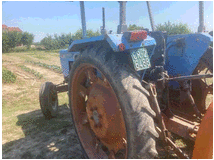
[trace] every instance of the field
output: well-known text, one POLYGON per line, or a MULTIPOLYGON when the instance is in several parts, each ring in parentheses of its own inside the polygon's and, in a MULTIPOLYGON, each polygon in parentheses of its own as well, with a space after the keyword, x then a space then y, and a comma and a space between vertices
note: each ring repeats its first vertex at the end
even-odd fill
MULTIPOLYGON (((41 84, 47 81, 53 82, 55 84, 60 84, 63 80, 63 75, 60 69, 60 61, 58 53, 31 51, 33 52, 13 53, 2 54, 2 66, 16 75, 16 79, 15 83, 3 83, 2 86, 2 158, 14 158, 18 159, 25 158, 31 159, 32 158, 46 158, 50 159, 55 158, 60 158, 64 159, 71 158, 76 158, 80 159, 84 158, 83 154, 74 129, 71 119, 70 111, 68 107, 68 100, 67 93, 59 93, 59 113, 58 117, 47 121, 43 116, 39 104, 39 91, 41 84)), ((174 154, 172 153, 167 157, 160 143, 158 143, 157 147, 159 154, 158 158, 179 158, 174 154)), ((180 137, 175 137, 176 143, 182 148, 187 151, 189 149, 180 137)))
POLYGON ((55 68, 60 68, 60 61, 58 53, 44 52, 40 52, 32 51, 34 52, 12 53, 2 54, 2 66, 16 75, 16 83, 3 83, 2 86, 2 158, 46 158, 50 159, 55 158, 80 158, 78 159, 84 158, 71 121, 70 112, 68 105, 67 93, 59 93, 59 117, 47 121, 43 116, 39 104, 39 90, 42 83, 46 81, 50 81, 56 84, 63 82, 63 76, 59 69, 57 71, 55 68))

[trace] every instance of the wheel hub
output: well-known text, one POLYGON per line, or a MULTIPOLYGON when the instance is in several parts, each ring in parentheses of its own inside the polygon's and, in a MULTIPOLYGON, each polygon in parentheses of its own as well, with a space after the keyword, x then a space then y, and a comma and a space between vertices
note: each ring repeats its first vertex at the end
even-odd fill
POLYGON ((107 85, 100 80, 97 81, 97 82, 92 85, 87 104, 86 111, 89 118, 89 122, 92 129, 101 142, 111 150, 113 150, 117 151, 122 148, 124 148, 125 131, 125 127, 119 123, 117 123, 123 121, 120 108, 117 100, 109 85, 107 85))
MULTIPOLYGON (((96 110, 94 111, 93 112, 93 117, 92 115, 91 119, 94 120, 96 125, 100 124, 100 121, 99 116, 102 116, 97 112, 97 110, 96 110)), ((100 117, 100 118, 101 118, 102 117, 100 117)))
POLYGON ((100 157, 106 158, 105 154, 111 157, 109 153, 116 154, 120 150, 125 159, 127 150, 126 152, 127 147, 126 138, 126 130, 122 112, 118 99, 115 93, 106 77, 95 67, 91 65, 87 64, 83 64, 76 70, 72 84, 73 87, 72 92, 72 107, 73 117, 81 143, 88 155, 92 158, 96 159, 100 157), (108 152, 104 151, 107 147, 108 152), (98 72, 100 75, 98 76, 98 72))

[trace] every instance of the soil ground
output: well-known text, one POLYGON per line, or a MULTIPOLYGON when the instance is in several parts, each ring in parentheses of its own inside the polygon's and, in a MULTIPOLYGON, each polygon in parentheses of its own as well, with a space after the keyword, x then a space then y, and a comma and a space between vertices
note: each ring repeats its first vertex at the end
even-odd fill
MULTIPOLYGON (((54 158, 66 159, 71 158, 83 159, 84 157, 74 129, 74 126, 71 120, 70 111, 68 107, 68 102, 67 93, 59 93, 59 113, 57 117, 50 120, 45 119, 40 109, 39 102, 39 91, 41 84, 47 81, 53 82, 55 84, 63 83, 63 74, 58 73, 48 69, 31 64, 26 62, 26 60, 44 63, 51 65, 55 65, 60 66, 60 62, 57 53, 34 52, 30 53, 25 52, 23 53, 8 53, 2 55, 2 65, 6 68, 14 73, 17 77, 16 82, 11 84, 2 84, 2 158, 17 159, 28 158, 26 159, 37 158, 51 159, 54 158), (38 72, 43 75, 43 78, 39 79, 34 75, 22 70, 18 65, 23 65, 38 72)), ((178 158, 175 154, 171 153, 167 156, 162 147, 161 143, 157 142, 157 149, 159 153, 159 158, 178 158)), ((189 149, 181 142, 180 147, 187 151, 189 149)))
POLYGON ((67 100, 67 93, 59 93, 59 113, 56 119, 46 120, 41 112, 39 104, 39 91, 41 84, 46 81, 50 81, 56 84, 62 83, 64 79, 62 74, 57 73, 49 69, 33 65, 25 62, 26 59, 38 62, 49 64, 60 65, 59 58, 50 54, 46 54, 47 59, 42 59, 36 58, 28 53, 10 53, 8 54, 3 54, 2 58, 3 62, 2 65, 6 68, 14 73, 17 77, 16 82, 11 84, 2 84, 2 98, 3 102, 2 111, 2 158, 17 159, 28 158, 26 159, 37 158, 49 158, 47 159, 58 158, 62 159, 75 158, 82 159, 84 157, 73 126, 67 100), (23 65, 38 72, 43 75, 43 79, 39 79, 32 74, 22 70, 18 65, 23 65))

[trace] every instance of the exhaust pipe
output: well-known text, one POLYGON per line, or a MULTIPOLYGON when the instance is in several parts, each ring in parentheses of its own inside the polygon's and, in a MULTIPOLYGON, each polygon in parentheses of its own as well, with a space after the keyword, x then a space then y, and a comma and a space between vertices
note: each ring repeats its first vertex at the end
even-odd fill
POLYGON ((86 33, 86 27, 85 14, 84 1, 80 1, 80 6, 81 14, 82 28, 83 35, 83 39, 86 38, 87 34, 86 33))
POLYGON ((203 1, 199 1, 199 23, 198 32, 204 32, 205 31, 204 20, 204 2, 203 1))
POLYGON ((126 1, 118 1, 120 4, 120 24, 118 25, 117 34, 119 34, 123 32, 126 32, 127 31, 126 18, 126 1))
POLYGON ((105 8, 103 6, 102 11, 102 16, 103 26, 101 28, 101 34, 104 35, 107 33, 105 27, 105 8))
POLYGON ((145 1, 147 2, 148 11, 150 19, 150 20, 152 31, 155 31, 155 27, 152 13, 150 3, 149 1, 145 1))

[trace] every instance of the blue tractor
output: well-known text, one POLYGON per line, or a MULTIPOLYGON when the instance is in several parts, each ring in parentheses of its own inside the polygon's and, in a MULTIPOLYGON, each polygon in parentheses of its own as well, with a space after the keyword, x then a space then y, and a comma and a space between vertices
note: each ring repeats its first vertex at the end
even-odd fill
MULTIPOLYGON (((102 158, 153 158, 158 155, 156 147, 156 141, 159 136, 165 146, 170 146, 174 151, 180 158, 187 158, 192 156, 183 153, 181 149, 176 145, 170 137, 170 133, 176 134, 194 142, 198 141, 199 145, 195 147, 198 153, 203 152, 201 157, 193 153, 193 157, 198 158, 212 158, 212 146, 207 146, 201 150, 200 138, 202 138, 204 131, 198 139, 197 133, 200 131, 200 125, 204 118, 212 120, 212 116, 207 116, 207 112, 211 113, 213 109, 208 109, 206 98, 209 93, 212 93, 212 84, 209 84, 208 78, 212 78, 213 66, 213 50, 210 46, 213 41, 212 36, 203 32, 192 34, 170 36, 165 32, 155 30, 149 2, 147 2, 152 27, 152 31, 147 30, 131 31, 127 31, 125 14, 126 10, 126 2, 120 1, 120 25, 118 25, 118 34, 107 34, 105 27, 105 13, 103 7, 103 19, 102 36, 87 38, 86 33, 84 2, 80 2, 83 31, 83 35, 82 39, 73 41, 67 50, 61 50, 60 55, 61 65, 64 77, 64 85, 55 85, 51 82, 46 82, 41 86, 40 93, 40 103, 42 111, 45 117, 49 119, 57 115, 58 105, 57 93, 68 91, 69 101, 69 105, 71 110, 72 118, 81 146, 86 157, 95 159, 102 158)), ((205 137, 212 137, 212 131, 208 130, 205 137)), ((210 138, 207 142, 204 138, 204 144, 210 143, 210 138)), ((198 27, 203 29, 203 23, 198 27)), ((202 6, 200 11, 204 11, 202 6)), ((213 108, 211 104, 209 108, 213 108)), ((212 128, 212 124, 208 125, 212 128)))

